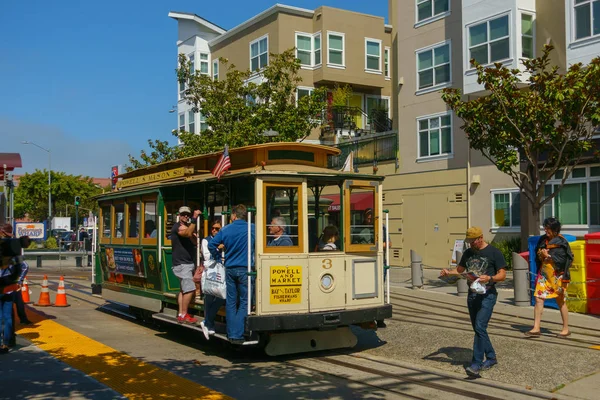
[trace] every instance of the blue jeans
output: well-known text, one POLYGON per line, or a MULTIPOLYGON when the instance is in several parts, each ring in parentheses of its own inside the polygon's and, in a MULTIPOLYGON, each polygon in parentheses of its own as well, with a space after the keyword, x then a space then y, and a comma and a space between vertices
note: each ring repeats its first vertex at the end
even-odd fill
POLYGON ((243 339, 245 328, 245 320, 248 310, 248 298, 247 267, 228 267, 226 270, 226 287, 227 291, 226 308, 227 332, 228 339, 243 339))
POLYGON ((493 291, 482 295, 474 292, 469 292, 467 300, 468 308, 473 329, 475 333, 474 339, 472 363, 481 364, 484 360, 484 356, 488 359, 495 359, 496 355, 487 332, 488 323, 491 318, 497 298, 497 292, 493 291))
POLYGON ((8 346, 12 338, 13 332, 13 299, 14 297, 12 293, 0 295, 0 325, 3 325, 3 338, 2 345, 8 346))
POLYGON ((204 294, 204 314, 205 316, 204 323, 207 328, 212 331, 215 330, 214 322, 219 309, 224 303, 225 305, 225 300, 209 294, 204 294))

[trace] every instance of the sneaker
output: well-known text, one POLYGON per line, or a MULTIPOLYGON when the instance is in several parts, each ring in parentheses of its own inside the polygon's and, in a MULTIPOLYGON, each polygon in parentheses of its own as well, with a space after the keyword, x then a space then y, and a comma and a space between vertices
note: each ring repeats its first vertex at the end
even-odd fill
POLYGON ((207 341, 208 339, 209 341, 209 334, 210 336, 209 330, 205 325, 205 321, 202 321, 200 324, 200 326, 204 335, 207 341))
POLYGON ((230 343, 238 345, 243 345, 245 342, 246 341, 242 338, 238 339, 229 339, 230 343))
POLYGON ((470 366, 465 369, 468 376, 475 377, 479 376, 481 369, 481 365, 476 363, 472 363, 470 366))
POLYGON ((498 363, 496 359, 486 359, 488 360, 484 361, 481 367, 482 370, 488 370, 497 364, 499 364, 498 363))
POLYGON ((31 321, 27 320, 21 320, 20 323, 22 325, 31 325, 32 323, 31 321))
POLYGON ((9 352, 9 348, 7 346, 3 346, 1 347, 0 348, 0 354, 5 354, 9 352))
POLYGON ((184 323, 193 324, 197 323, 198 320, 190 315, 191 314, 186 314, 183 318, 182 322, 184 323))
POLYGON ((177 318, 177 322, 181 324, 182 323, 184 322, 185 314, 184 316, 178 315, 177 318))

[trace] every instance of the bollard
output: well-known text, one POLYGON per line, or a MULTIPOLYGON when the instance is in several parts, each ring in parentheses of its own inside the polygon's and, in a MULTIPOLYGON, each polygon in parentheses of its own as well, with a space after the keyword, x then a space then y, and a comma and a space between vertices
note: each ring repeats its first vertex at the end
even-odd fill
POLYGON ((37 268, 41 268, 42 266, 42 257, 41 255, 37 255, 36 258, 36 266, 37 268))
POLYGON ((76 267, 82 267, 82 256, 77 256, 75 257, 76 261, 76 267))
POLYGON ((423 278, 422 259, 414 250, 410 250, 411 260, 411 267, 412 289, 421 289, 423 286, 423 278))
POLYGON ((529 306, 530 304, 529 283, 530 285, 529 276, 529 265, 525 259, 517 253, 513 252, 512 254, 513 276, 515 306, 529 306))
MULTIPOLYGON (((457 295, 460 297, 464 297, 468 295, 469 289, 468 283, 466 279, 461 278, 457 280, 457 295)), ((457 266, 459 265, 458 264, 462 258, 462 251, 457 251, 456 258, 457 262, 457 266)))

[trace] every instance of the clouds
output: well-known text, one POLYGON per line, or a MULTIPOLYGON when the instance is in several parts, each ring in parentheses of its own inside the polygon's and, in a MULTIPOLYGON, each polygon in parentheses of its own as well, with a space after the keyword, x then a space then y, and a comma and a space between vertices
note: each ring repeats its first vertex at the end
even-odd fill
POLYGON ((21 141, 30 141, 51 151, 51 167, 53 171, 60 171, 74 175, 85 175, 93 177, 110 177, 111 166, 128 163, 128 154, 139 156, 139 150, 131 147, 124 138, 120 139, 85 136, 84 127, 79 137, 67 133, 55 126, 36 124, 0 117, 0 152, 12 152, 21 154, 23 167, 15 169, 14 173, 18 175, 34 171, 48 169, 48 153, 33 145, 24 145, 21 141))

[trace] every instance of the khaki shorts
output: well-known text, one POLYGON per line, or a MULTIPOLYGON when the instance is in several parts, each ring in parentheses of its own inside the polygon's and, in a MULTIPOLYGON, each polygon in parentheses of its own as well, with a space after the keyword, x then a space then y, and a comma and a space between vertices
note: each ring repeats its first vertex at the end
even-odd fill
POLYGON ((173 272, 175 276, 179 278, 180 282, 180 289, 182 293, 186 293, 193 292, 196 290, 195 282, 193 280, 193 276, 195 269, 194 264, 180 264, 172 267, 173 272))

